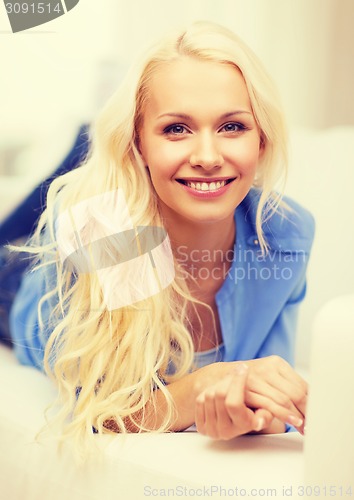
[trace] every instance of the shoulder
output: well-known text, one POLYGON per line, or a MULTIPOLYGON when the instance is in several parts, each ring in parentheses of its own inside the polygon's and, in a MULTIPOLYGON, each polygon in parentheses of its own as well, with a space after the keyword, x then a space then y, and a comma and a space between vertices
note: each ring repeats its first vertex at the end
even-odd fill
MULTIPOLYGON (((271 214, 263 224, 263 232, 270 249, 277 251, 302 251, 309 252, 312 246, 315 230, 315 222, 314 218, 310 212, 290 197, 284 196, 281 204, 276 211, 271 214)), ((248 227, 246 231, 250 240, 252 239, 252 235, 256 237, 256 215, 261 193, 259 189, 252 189, 243 201, 238 209, 238 217, 237 222, 246 223, 248 227)))

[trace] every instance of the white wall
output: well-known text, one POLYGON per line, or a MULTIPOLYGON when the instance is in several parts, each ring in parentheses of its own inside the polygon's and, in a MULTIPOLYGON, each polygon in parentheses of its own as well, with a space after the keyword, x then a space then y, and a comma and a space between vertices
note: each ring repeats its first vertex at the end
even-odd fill
POLYGON ((350 92, 354 85, 353 68, 351 64, 354 47, 354 33, 349 22, 354 17, 354 3, 350 0, 246 0, 180 0, 176 2, 161 0, 81 0, 73 10, 50 23, 16 34, 12 34, 4 8, 0 7, 0 60, 1 66, 0 89, 0 132, 3 138, 14 134, 18 137, 45 131, 57 123, 75 123, 90 118, 100 100, 97 96, 104 93, 108 81, 114 84, 134 54, 152 38, 172 26, 198 19, 209 19, 224 24, 239 33, 264 61, 280 88, 291 126, 320 127, 354 122, 354 111, 350 92), (112 63, 117 64, 117 75, 112 70, 112 63))

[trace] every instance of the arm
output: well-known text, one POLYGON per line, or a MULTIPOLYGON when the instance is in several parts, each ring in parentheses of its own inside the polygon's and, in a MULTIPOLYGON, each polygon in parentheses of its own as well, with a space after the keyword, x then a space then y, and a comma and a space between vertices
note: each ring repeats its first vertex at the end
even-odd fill
MULTIPOLYGON (((285 390, 292 394, 296 388, 297 375, 284 361, 276 357, 269 357, 265 359, 246 362, 215 363, 204 367, 167 386, 169 392, 174 402, 176 411, 176 419, 169 431, 181 431, 196 423, 200 432, 215 438, 228 439, 247 432, 258 431, 265 433, 275 433, 284 432, 285 422, 291 421, 295 422, 299 417, 299 412, 289 402, 289 398, 281 392, 284 376, 279 374, 281 369, 287 378, 285 390), (232 394, 238 393, 237 400, 242 396, 243 404, 231 409, 235 426, 229 425, 227 434, 218 432, 224 427, 225 418, 230 425, 228 414, 217 415, 217 407, 225 410, 228 393, 232 394), (270 390, 268 385, 259 386, 264 380, 264 371, 270 376, 281 389, 274 388, 270 390), (240 366, 246 370, 241 378, 239 371, 240 366)), ((166 411, 166 402, 161 390, 155 390, 154 399, 145 406, 144 413, 134 415, 135 419, 151 430, 157 429, 161 424, 166 411)), ((129 432, 139 432, 138 428, 126 421, 129 432)), ((106 426, 112 430, 119 431, 111 420, 106 426)), ((300 391, 300 397, 304 397, 304 393, 300 391)))

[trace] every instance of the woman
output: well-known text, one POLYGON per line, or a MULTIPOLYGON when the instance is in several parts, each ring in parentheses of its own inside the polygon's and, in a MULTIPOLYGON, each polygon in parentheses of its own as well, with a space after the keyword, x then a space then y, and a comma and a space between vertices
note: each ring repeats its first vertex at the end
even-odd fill
POLYGON ((80 443, 92 438, 92 425, 97 432, 180 431, 196 423, 198 431, 213 438, 228 439, 249 432, 285 432, 291 424, 303 433, 306 410, 307 384, 292 368, 297 309, 306 292, 305 273, 313 237, 314 222, 310 214, 291 200, 282 201, 274 186, 284 177, 286 162, 286 136, 283 117, 274 87, 257 58, 233 33, 212 23, 199 22, 162 40, 143 55, 102 111, 93 128, 91 152, 82 167, 55 180, 48 193, 47 208, 38 225, 30 251, 38 255, 39 267, 25 277, 11 312, 12 334, 19 361, 44 369, 57 383, 62 406, 57 419, 67 421, 62 435, 80 443), (152 249, 161 244, 162 252, 154 262, 152 249), (115 272, 114 261, 123 266, 123 275, 115 272), (150 228, 149 241, 138 228, 150 228), (159 286, 154 292, 151 276, 155 276, 159 286))

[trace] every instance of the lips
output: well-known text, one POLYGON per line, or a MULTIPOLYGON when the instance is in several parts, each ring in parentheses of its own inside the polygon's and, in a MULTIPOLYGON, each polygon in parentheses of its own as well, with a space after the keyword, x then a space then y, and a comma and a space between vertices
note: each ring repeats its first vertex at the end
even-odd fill
POLYGON ((212 179, 195 178, 193 179, 175 179, 180 183, 188 187, 197 191, 207 192, 208 191, 216 191, 220 189, 234 180, 236 178, 216 179, 218 178, 212 179))

